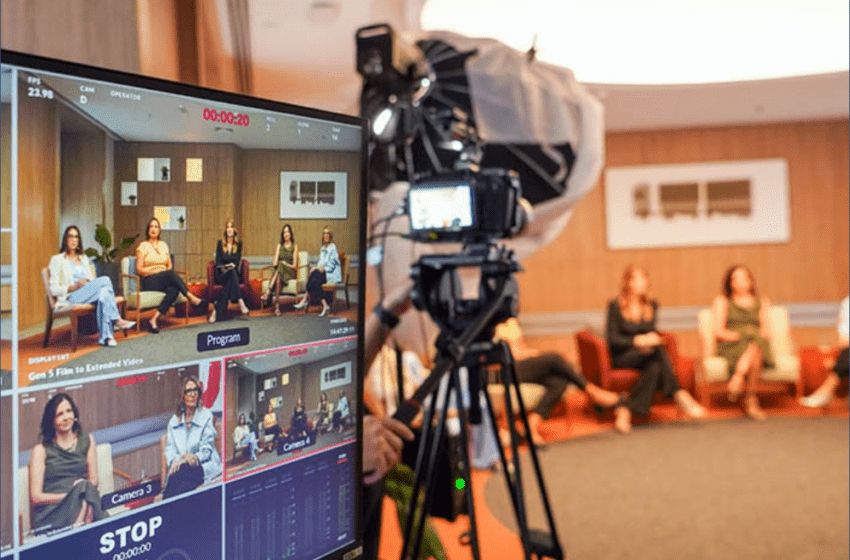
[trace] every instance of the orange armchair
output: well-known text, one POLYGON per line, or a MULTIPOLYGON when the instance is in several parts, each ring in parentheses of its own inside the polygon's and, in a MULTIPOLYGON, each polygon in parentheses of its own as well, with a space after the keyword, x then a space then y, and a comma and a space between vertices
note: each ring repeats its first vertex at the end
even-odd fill
MULTIPOLYGON (((610 355, 607 344, 604 338, 585 329, 575 335, 578 348, 579 358, 582 373, 587 380, 607 390, 618 392, 628 392, 641 375, 637 369, 617 369, 612 367, 610 355)), ((681 388, 693 394, 695 383, 695 366, 693 360, 679 355, 675 337, 670 333, 661 332, 665 346, 681 388)))

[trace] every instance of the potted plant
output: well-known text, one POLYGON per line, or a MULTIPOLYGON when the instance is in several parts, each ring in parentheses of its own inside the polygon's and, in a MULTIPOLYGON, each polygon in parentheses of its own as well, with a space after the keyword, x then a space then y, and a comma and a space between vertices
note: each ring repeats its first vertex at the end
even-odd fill
POLYGON ((96 242, 101 246, 101 252, 91 246, 85 250, 85 254, 94 260, 96 272, 99 276, 103 275, 107 276, 111 279, 115 293, 119 293, 118 284, 118 279, 120 270, 119 265, 115 260, 116 256, 130 247, 140 235, 129 237, 124 237, 116 247, 112 248, 112 235, 106 226, 102 224, 97 224, 94 237, 96 242))

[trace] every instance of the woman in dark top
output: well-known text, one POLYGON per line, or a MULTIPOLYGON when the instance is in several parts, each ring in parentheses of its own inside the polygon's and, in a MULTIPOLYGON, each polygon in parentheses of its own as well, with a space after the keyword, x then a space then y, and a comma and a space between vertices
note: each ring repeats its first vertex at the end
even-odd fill
POLYGON ((214 302, 214 308, 208 320, 211 324, 216 321, 217 317, 226 311, 229 302, 238 303, 243 316, 247 316, 249 311, 240 292, 242 254, 242 244, 237 233, 234 220, 230 217, 226 222, 223 238, 218 241, 216 250, 215 267, 215 282, 224 288, 214 302))
POLYGON ((682 411, 691 418, 704 418, 707 411, 686 391, 680 388, 669 357, 663 346, 662 336, 656 331, 657 302, 648 298, 649 279, 644 269, 629 265, 624 273, 620 296, 609 302, 606 326, 606 335, 613 368, 632 368, 640 370, 640 377, 623 403, 615 409, 615 428, 624 434, 631 431, 631 412, 643 415, 648 415, 655 390, 661 389, 666 397, 673 398, 682 411))
POLYGON ((33 507, 33 531, 39 534, 56 532, 73 525, 80 525, 107 517, 107 513, 101 509, 101 497, 98 491, 98 476, 96 446, 93 436, 82 431, 78 409, 69 395, 65 393, 58 393, 49 400, 45 407, 41 423, 41 442, 32 449, 29 469, 30 479, 30 500, 33 507))

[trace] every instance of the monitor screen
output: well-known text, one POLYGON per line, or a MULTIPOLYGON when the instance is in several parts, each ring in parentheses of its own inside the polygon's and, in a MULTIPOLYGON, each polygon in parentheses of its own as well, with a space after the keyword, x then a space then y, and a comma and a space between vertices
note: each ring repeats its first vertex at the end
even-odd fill
POLYGON ((314 559, 356 557, 360 544, 363 327, 366 163, 365 120, 269 101, 4 51, 2 55, 2 371, 0 400, 2 525, 0 556, 21 558, 198 559, 314 559))
POLYGON ((436 230, 459 231, 473 226, 473 210, 472 185, 460 183, 451 185, 425 186, 414 185, 409 191, 409 208, 412 231, 429 230, 436 230))

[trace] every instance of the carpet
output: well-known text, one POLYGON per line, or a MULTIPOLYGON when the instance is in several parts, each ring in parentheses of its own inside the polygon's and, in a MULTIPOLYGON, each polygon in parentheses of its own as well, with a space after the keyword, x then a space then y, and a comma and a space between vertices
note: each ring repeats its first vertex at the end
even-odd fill
MULTIPOLYGON (((758 423, 743 419, 710 421, 700 424, 665 424, 637 427, 629 437, 607 432, 551 444, 539 454, 560 540, 569 560, 605 559, 774 560, 847 559, 850 555, 850 506, 848 500, 848 419, 833 418, 774 418, 758 423)), ((486 483, 485 497, 489 509, 500 522, 516 533, 516 524, 503 477, 497 474, 486 483)), ((531 528, 546 527, 541 501, 532 477, 533 469, 527 453, 523 453, 523 478, 531 528)))

